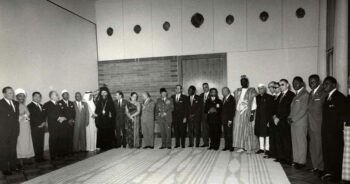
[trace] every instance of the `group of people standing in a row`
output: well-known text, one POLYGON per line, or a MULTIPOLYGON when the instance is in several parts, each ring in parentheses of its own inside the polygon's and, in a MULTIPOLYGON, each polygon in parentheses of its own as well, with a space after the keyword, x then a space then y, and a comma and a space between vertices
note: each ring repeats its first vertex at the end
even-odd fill
POLYGON ((143 99, 139 101, 137 92, 132 92, 129 100, 125 100, 123 92, 117 90, 114 101, 108 88, 103 86, 99 90, 98 95, 94 96, 90 93, 84 94, 84 101, 79 91, 75 95, 75 102, 69 101, 69 93, 65 90, 61 91, 62 101, 56 91, 49 92, 50 99, 45 105, 40 105, 41 95, 38 91, 33 93, 33 102, 25 106, 26 92, 20 88, 15 91, 17 101, 15 101, 14 92, 11 87, 5 87, 3 91, 4 97, 0 102, 0 149, 5 151, 0 151, 0 169, 6 174, 10 174, 15 165, 17 158, 26 158, 35 156, 38 161, 43 160, 44 127, 48 127, 50 156, 52 160, 80 151, 96 151, 96 146, 102 150, 121 147, 153 149, 155 122, 159 125, 162 141, 161 149, 172 149, 172 134, 175 138, 175 148, 186 147, 186 139, 188 135, 189 141, 188 147, 206 147, 210 150, 218 150, 222 134, 225 140, 223 151, 249 152, 264 153, 266 158, 274 158, 283 164, 292 165, 298 169, 305 167, 308 144, 307 136, 309 136, 309 150, 311 155, 313 170, 325 178, 339 181, 341 177, 343 152, 343 127, 345 122, 349 122, 347 111, 346 97, 336 89, 337 85, 336 79, 332 77, 326 77, 322 85, 318 75, 310 75, 309 80, 310 94, 306 89, 306 85, 301 77, 294 77, 292 85, 296 93, 290 91, 290 85, 286 79, 282 79, 278 82, 272 82, 268 83, 269 95, 265 84, 259 84, 257 91, 249 86, 249 79, 245 76, 241 76, 241 87, 232 93, 227 86, 222 89, 222 99, 219 98, 219 91, 215 88, 209 88, 209 83, 203 83, 203 93, 197 96, 197 89, 193 86, 188 87, 188 96, 183 94, 182 85, 176 85, 175 94, 169 97, 166 88, 160 88, 160 96, 155 102, 147 91, 142 93, 143 99))
POLYGON ((43 158, 44 152, 45 133, 48 129, 49 135, 49 148, 51 160, 70 155, 75 152, 86 151, 96 151, 96 143, 97 131, 93 117, 95 110, 95 106, 91 93, 85 93, 84 98, 80 92, 75 93, 75 102, 69 101, 69 93, 65 90, 62 91, 62 100, 59 100, 59 94, 55 91, 49 92, 50 100, 43 105, 41 103, 42 96, 40 92, 36 92, 32 93, 32 102, 26 105, 27 93, 21 88, 14 90, 10 87, 6 87, 2 90, 4 98, 0 100, 0 169, 4 175, 11 175, 13 170, 21 169, 23 166, 23 159, 33 159, 33 162, 41 162, 46 160, 43 158))

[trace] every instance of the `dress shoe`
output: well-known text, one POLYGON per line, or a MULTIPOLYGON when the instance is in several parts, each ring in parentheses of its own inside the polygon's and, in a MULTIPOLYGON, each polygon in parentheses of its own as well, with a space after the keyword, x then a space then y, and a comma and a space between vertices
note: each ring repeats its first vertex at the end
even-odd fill
POLYGON ((225 148, 222 149, 222 151, 227 151, 229 149, 225 147, 225 148))
POLYGON ((185 145, 182 145, 184 146, 180 146, 183 148, 185 148, 185 145))
POLYGON ((153 146, 149 146, 150 149, 154 149, 154 147, 153 146))
POLYGON ((210 150, 215 149, 211 146, 207 149, 210 150))
POLYGON ((187 147, 193 147, 193 144, 191 144, 187 147))
POLYGON ((169 149, 173 149, 171 147, 167 147, 169 149))
POLYGON ((239 149, 235 152, 240 153, 245 151, 245 150, 241 148, 239 149))
POLYGON ((230 152, 234 152, 235 149, 233 147, 229 149, 230 152))
POLYGON ((194 146, 198 148, 199 146, 199 144, 196 144, 198 145, 194 146))
POLYGON ((259 149, 259 150, 254 153, 258 154, 264 153, 264 150, 259 149))
POLYGON ((204 147, 208 147, 210 145, 204 144, 201 146, 199 146, 203 148, 204 147))
POLYGON ((163 146, 158 149, 165 149, 165 147, 163 146))
POLYGON ((4 170, 3 172, 2 170, 2 174, 5 176, 9 176, 12 175, 12 172, 8 170, 4 170))
POLYGON ((143 147, 143 149, 148 149, 149 147, 150 146, 147 146, 143 147))
POLYGON ((177 145, 173 148, 179 148, 181 146, 177 145))
POLYGON ((304 164, 295 163, 294 166, 294 168, 299 170, 307 166, 304 164))

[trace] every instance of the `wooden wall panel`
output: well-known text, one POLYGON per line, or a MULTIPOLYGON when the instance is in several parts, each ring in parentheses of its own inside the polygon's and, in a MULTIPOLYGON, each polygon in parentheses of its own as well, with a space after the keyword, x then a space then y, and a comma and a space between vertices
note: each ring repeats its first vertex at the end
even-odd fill
POLYGON ((198 94, 202 92, 202 82, 208 82, 211 87, 216 87, 220 91, 222 87, 227 85, 227 74, 226 54, 204 54, 206 55, 175 56, 148 58, 132 59, 108 61, 102 61, 98 63, 98 67, 99 85, 107 85, 113 94, 119 90, 124 91, 125 97, 129 98, 131 92, 136 91, 140 96, 142 92, 149 91, 154 99, 159 98, 159 89, 163 87, 167 89, 169 96, 174 94, 175 86, 181 83, 184 87, 183 93, 187 95, 187 90, 190 85, 195 85, 198 90, 198 94))
POLYGON ((149 91, 155 100, 159 95, 159 89, 163 87, 167 88, 169 92, 174 89, 174 87, 178 82, 178 65, 177 59, 174 55, 174 57, 161 57, 153 58, 131 59, 126 60, 104 61, 98 63, 99 83, 101 85, 106 84, 113 93, 119 90, 124 91, 125 97, 129 97, 131 92, 136 91, 140 96, 143 91, 149 91))
POLYGON ((207 82, 210 88, 217 88, 220 94, 223 87, 227 85, 227 71, 226 54, 210 54, 208 55, 184 56, 181 57, 182 69, 182 77, 184 92, 187 96, 187 90, 190 85, 194 85, 197 89, 197 94, 202 93, 202 83, 207 82))

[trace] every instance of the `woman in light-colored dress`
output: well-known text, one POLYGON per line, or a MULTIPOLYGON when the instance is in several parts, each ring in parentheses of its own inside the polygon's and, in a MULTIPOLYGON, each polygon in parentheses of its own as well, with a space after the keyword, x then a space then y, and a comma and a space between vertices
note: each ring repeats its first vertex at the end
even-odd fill
POLYGON ((30 113, 25 104, 26 98, 26 94, 24 90, 19 88, 15 90, 16 97, 18 102, 19 102, 19 121, 20 129, 17 144, 17 157, 20 161, 21 166, 23 166, 23 159, 32 158, 35 156, 34 150, 31 133, 30 121, 29 117, 30 113))
POLYGON ((136 92, 132 92, 131 94, 130 101, 125 108, 126 108, 126 112, 128 119, 126 126, 127 130, 127 143, 129 146, 129 148, 134 148, 132 147, 140 148, 142 143, 141 140, 140 136, 141 132, 140 117, 140 112, 141 106, 139 102, 136 100, 138 100, 138 96, 136 92))
POLYGON ((86 128, 86 150, 89 151, 94 151, 98 148, 96 148, 97 134, 97 129, 95 123, 95 119, 93 115, 95 111, 96 107, 93 101, 93 97, 91 93, 87 92, 84 96, 84 99, 87 104, 88 104, 89 110, 89 114, 91 115, 89 119, 89 123, 87 127, 86 128))

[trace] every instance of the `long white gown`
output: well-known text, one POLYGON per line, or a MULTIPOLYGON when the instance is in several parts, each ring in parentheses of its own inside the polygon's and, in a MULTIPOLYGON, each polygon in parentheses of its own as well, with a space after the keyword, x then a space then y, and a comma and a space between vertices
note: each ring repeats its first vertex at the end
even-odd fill
POLYGON ((90 117, 89 120, 89 124, 86 128, 86 149, 88 151, 94 151, 98 148, 96 148, 97 134, 97 129, 95 123, 95 119, 90 116, 95 113, 96 106, 95 105, 92 98, 90 101, 90 95, 92 94, 84 94, 84 101, 88 104, 90 117))
POLYGON ((30 158, 35 156, 32 139, 30 123, 28 119, 30 114, 29 111, 25 105, 21 104, 19 106, 19 121, 20 129, 17 144, 17 157, 18 159, 25 158, 30 158))

